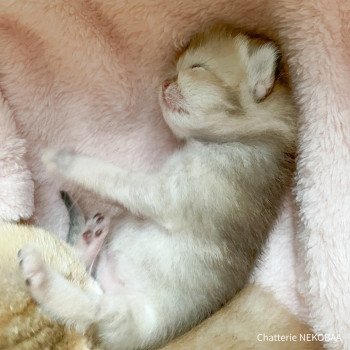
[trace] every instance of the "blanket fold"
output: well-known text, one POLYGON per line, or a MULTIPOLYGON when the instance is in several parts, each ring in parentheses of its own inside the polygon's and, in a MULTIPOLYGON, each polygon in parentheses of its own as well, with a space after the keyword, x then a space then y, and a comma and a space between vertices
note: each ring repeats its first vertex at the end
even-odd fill
POLYGON ((9 107, 0 90, 0 179, 1 183, 0 190, 0 220, 5 221, 12 221, 16 222, 22 219, 28 219, 32 216, 34 208, 34 186, 31 173, 27 166, 25 157, 26 153, 26 141, 18 135, 14 117, 9 107))

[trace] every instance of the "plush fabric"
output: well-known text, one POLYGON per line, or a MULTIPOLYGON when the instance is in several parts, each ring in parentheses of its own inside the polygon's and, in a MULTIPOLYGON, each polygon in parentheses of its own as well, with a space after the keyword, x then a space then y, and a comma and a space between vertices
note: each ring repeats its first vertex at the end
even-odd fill
POLYGON ((34 189, 33 180, 25 159, 26 143, 25 139, 21 137, 17 129, 15 118, 7 103, 3 97, 0 90, 0 121, 1 125, 0 132, 0 177, 1 181, 0 192, 0 213, 2 219, 8 221, 17 221, 21 219, 27 219, 31 217, 34 207, 33 195, 34 189))
POLYGON ((216 21, 227 21, 242 29, 268 35, 279 43, 289 64, 292 84, 300 111, 299 154, 293 195, 296 199, 296 208, 288 198, 260 265, 254 273, 255 282, 271 289, 279 300, 311 325, 315 331, 341 337, 342 341, 327 343, 329 349, 350 349, 350 271, 349 266, 350 236, 350 129, 349 116, 350 52, 349 29, 350 3, 346 0, 185 0, 132 0, 51 0, 6 0, 0 2, 0 164, 0 217, 8 221, 31 217, 32 221, 65 237, 70 220, 58 192, 63 187, 75 195, 88 214, 101 209, 102 201, 64 184, 58 178, 49 178, 39 161, 41 152, 47 145, 67 148, 99 157, 129 168, 150 169, 160 164, 177 144, 162 121, 157 101, 156 89, 175 53, 195 32, 216 21))
POLYGON ((40 251, 45 262, 64 275, 73 283, 83 289, 91 288, 95 282, 87 273, 73 250, 61 240, 45 231, 28 225, 5 224, 0 223, 0 274, 2 283, 0 285, 0 350, 33 350, 44 349, 67 350, 101 350, 97 344, 98 340, 93 327, 84 335, 79 334, 74 330, 64 326, 46 316, 29 295, 19 266, 17 253, 22 247, 30 242, 40 251), (58 250, 61 254, 52 254, 58 250))

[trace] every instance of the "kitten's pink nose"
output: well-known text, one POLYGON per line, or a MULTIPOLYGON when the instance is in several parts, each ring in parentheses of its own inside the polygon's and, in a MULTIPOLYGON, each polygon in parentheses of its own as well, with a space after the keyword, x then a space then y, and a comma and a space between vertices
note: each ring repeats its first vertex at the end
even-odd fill
POLYGON ((162 83, 162 87, 163 91, 167 91, 166 90, 170 85, 172 82, 172 80, 168 79, 166 80, 162 83))
POLYGON ((167 89, 168 89, 171 84, 176 82, 177 81, 177 77, 171 77, 173 78, 166 79, 162 84, 162 89, 164 93, 167 89))

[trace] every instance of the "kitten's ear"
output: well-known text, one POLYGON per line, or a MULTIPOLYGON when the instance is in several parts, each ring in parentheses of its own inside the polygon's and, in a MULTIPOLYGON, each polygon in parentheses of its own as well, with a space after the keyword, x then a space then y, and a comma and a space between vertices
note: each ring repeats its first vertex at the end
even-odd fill
POLYGON ((277 48, 273 43, 269 42, 259 46, 255 45, 251 49, 249 53, 248 66, 248 81, 250 90, 253 95, 254 99, 258 102, 264 99, 271 91, 275 81, 276 73, 279 57, 279 52, 277 48))

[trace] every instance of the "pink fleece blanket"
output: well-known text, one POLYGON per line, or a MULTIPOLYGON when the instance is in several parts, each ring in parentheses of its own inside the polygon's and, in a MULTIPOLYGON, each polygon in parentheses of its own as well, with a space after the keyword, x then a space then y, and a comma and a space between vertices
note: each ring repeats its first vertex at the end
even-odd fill
MULTIPOLYGON (((350 349, 350 98, 350 4, 348 0, 192 0, 184 1, 162 0, 97 0, 7 1, 0 2, 0 217, 5 220, 17 221, 26 218, 64 237, 68 229, 68 215, 57 191, 64 186, 58 179, 48 177, 39 160, 43 148, 48 145, 73 149, 78 152, 97 156, 125 167, 147 169, 159 165, 177 144, 163 123, 157 102, 156 89, 177 49, 193 34, 212 22, 226 21, 244 29, 266 34, 278 41, 289 64, 295 97, 300 108, 299 149, 296 178, 293 195, 287 199, 280 220, 271 236, 266 252, 252 279, 274 291, 277 298, 310 324, 316 332, 323 334, 329 349, 350 349)), ((88 213, 100 209, 104 204, 74 188, 70 188, 88 213)))

